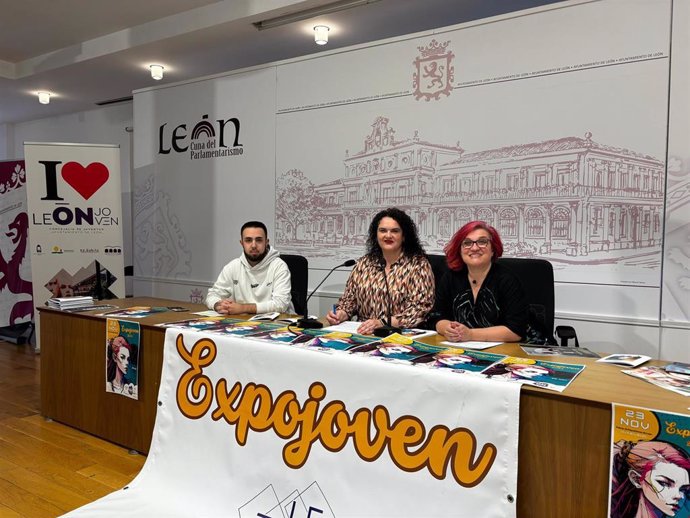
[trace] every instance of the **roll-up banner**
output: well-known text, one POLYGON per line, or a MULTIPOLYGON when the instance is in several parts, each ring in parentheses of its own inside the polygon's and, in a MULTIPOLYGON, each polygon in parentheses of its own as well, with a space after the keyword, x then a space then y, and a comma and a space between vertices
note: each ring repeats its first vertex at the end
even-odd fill
POLYGON ((0 161, 0 233, 3 237, 0 241, 0 327, 6 327, 25 322, 30 321, 33 315, 31 272, 31 264, 28 252, 28 221, 25 165, 23 160, 0 161))
POLYGON ((59 143, 26 143, 24 147, 27 176, 27 191, 34 304, 41 306, 51 297, 91 295, 96 299, 120 298, 125 296, 120 167, 120 148, 114 145, 59 143))

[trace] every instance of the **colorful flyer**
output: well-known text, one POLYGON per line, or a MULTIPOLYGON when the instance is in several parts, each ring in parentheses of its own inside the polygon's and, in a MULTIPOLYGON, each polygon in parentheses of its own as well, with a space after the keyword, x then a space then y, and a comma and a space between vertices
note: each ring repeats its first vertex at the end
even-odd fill
POLYGON ((614 404, 612 408, 612 436, 610 469, 611 477, 610 483, 608 516, 612 518, 645 517, 663 517, 690 518, 690 438, 690 416, 624 405, 614 404))
POLYGON ((236 336, 245 336, 256 333, 275 330, 285 326, 279 323, 258 321, 240 321, 232 323, 224 323, 222 327, 218 327, 209 329, 207 330, 212 333, 236 336))
POLYGON ((356 347, 378 341, 379 339, 351 333, 336 331, 332 331, 321 329, 305 329, 300 336, 293 340, 292 344, 296 347, 324 352, 347 351, 356 347))
POLYGON ((507 357, 482 371, 482 375, 488 378, 525 384, 556 391, 562 392, 585 367, 585 365, 567 364, 515 357, 507 357))
POLYGON ((538 346, 520 345, 521 349, 527 354, 531 356, 556 356, 579 357, 586 357, 599 358, 600 356, 596 353, 586 348, 580 347, 545 346, 543 345, 538 346))
POLYGON ((155 324, 159 327, 173 327, 201 331, 209 331, 221 329, 227 326, 231 326, 242 321, 242 320, 225 316, 210 316, 206 317, 201 317, 194 319, 188 319, 179 321, 155 324))
POLYGON ((143 318, 153 314, 168 311, 168 307, 135 306, 128 308, 124 308, 120 310, 102 313, 97 316, 133 318, 143 318))
POLYGON ((505 355, 473 350, 469 350, 458 348, 450 348, 437 353, 422 359, 416 363, 427 368, 440 369, 455 373, 480 373, 495 363, 505 358, 505 355))
POLYGON ((290 329, 286 326, 282 325, 282 326, 274 329, 262 330, 245 335, 246 338, 270 342, 288 344, 292 343, 295 339, 301 335, 302 329, 290 327, 290 329))
POLYGON ((690 396, 690 375, 674 372, 667 371, 664 367, 658 366, 642 366, 634 369, 624 370, 622 372, 628 375, 642 379, 657 386, 685 396, 690 396))
POLYGON ((396 333, 385 338, 355 347, 349 350, 352 353, 366 356, 386 361, 411 364, 421 361, 430 356, 446 349, 443 347, 428 345, 396 333))
POLYGON ((106 326, 106 345, 105 388, 106 392, 122 395, 132 399, 138 400, 138 364, 140 344, 140 323, 108 318, 106 326))

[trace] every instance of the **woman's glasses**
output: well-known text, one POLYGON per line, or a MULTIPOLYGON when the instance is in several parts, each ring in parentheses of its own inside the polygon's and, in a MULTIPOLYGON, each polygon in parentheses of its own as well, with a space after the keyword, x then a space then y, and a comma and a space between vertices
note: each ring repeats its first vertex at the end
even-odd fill
POLYGON ((490 239, 486 238, 481 238, 474 240, 466 239, 462 241, 461 245, 463 249, 470 249, 476 244, 480 248, 486 248, 490 243, 490 239))

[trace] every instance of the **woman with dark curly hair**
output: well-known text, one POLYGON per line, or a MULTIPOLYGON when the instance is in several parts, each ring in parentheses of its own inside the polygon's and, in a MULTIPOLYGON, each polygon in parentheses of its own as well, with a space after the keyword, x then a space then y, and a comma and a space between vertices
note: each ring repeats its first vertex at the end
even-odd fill
POLYGON ((366 255, 359 259, 347 282, 344 293, 334 311, 328 311, 327 318, 332 325, 348 320, 357 315, 361 323, 357 332, 363 334, 372 334, 376 328, 384 327, 388 311, 390 293, 391 326, 409 328, 423 322, 434 304, 434 279, 432 271, 418 237, 415 222, 403 211, 396 208, 389 208, 377 213, 369 227, 366 255))
POLYGON ((517 342, 526 336, 528 316, 528 304, 520 281, 509 271, 496 262, 503 252, 503 247, 499 234, 493 227, 482 221, 471 221, 458 230, 445 248, 447 263, 450 270, 444 275, 437 288, 435 307, 430 320, 435 324, 435 330, 453 342, 476 341, 517 342))

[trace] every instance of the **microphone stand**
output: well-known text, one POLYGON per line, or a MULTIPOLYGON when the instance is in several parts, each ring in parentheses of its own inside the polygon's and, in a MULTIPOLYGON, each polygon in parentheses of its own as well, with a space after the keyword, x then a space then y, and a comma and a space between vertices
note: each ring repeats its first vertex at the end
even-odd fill
POLYGON ((332 268, 329 272, 309 295, 305 302, 305 313, 303 317, 297 321, 296 326, 305 329, 319 329, 323 327, 323 323, 317 319, 308 317, 308 302, 310 299, 318 289, 335 270, 342 267, 350 267, 355 265, 357 261, 350 259, 343 263, 332 268))
POLYGON ((384 325, 377 328, 373 332, 376 337, 385 337, 395 333, 401 333, 401 328, 392 326, 392 316, 391 299, 389 285, 385 269, 385 259, 381 266, 381 270, 384 278, 387 298, 387 322, 384 322, 384 325))

